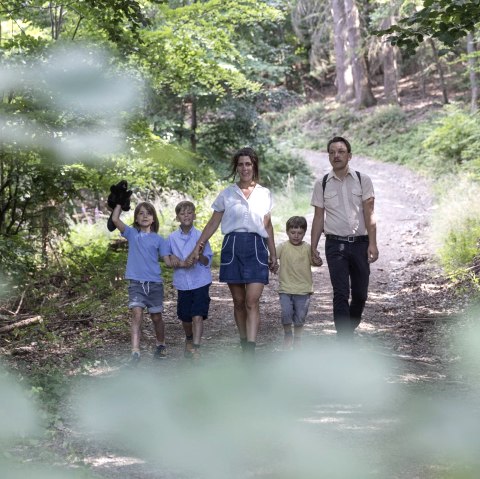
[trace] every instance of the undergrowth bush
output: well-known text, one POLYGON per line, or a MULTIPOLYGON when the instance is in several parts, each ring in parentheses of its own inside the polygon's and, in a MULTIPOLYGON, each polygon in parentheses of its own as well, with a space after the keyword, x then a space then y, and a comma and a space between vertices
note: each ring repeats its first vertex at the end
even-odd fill
POLYGON ((432 231, 434 242, 437 246, 437 250, 441 261, 447 273, 454 275, 463 269, 467 268, 479 252, 478 247, 480 236, 480 217, 478 213, 480 209, 480 185, 467 178, 460 179, 454 175, 437 182, 437 190, 442 192, 437 209, 434 215, 432 225, 432 231))
POLYGON ((471 161, 477 168, 480 163, 480 117, 465 110, 456 105, 448 105, 444 107, 441 115, 435 121, 432 129, 423 142, 423 146, 427 154, 427 159, 435 170, 446 173, 459 171, 461 170, 470 171, 478 177, 480 176, 477 169, 471 167, 471 161))

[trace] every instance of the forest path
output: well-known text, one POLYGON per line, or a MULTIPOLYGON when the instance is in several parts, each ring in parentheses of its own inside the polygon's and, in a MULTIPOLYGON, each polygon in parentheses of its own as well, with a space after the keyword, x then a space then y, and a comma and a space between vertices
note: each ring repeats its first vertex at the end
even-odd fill
MULTIPOLYGON (((228 288, 217 281, 212 283, 210 316, 205 325, 202 362, 198 368, 183 358, 184 336, 175 314, 175 297, 166 297, 165 310, 169 358, 159 363, 150 358, 154 340, 150 323, 143 322, 143 359, 135 371, 125 371, 122 365, 128 354, 128 338, 115 346, 111 342, 99 351, 97 364, 75 383, 70 396, 64 403, 54 439, 42 447, 51 450, 69 466, 85 465, 96 477, 108 479, 181 479, 189 477, 236 478, 313 477, 310 470, 318 470, 321 477, 428 478, 428 459, 403 455, 401 450, 415 438, 398 435, 398 423, 407 391, 443 391, 456 382, 449 371, 450 358, 443 334, 455 312, 435 264, 429 236, 429 223, 433 208, 429 182, 406 168, 355 156, 350 166, 372 177, 375 190, 380 259, 372 265, 369 298, 353 351, 344 351, 340 357, 349 359, 347 378, 332 351, 336 344, 331 308, 331 288, 326 265, 313 269, 315 291, 305 329, 304 349, 298 352, 282 351, 283 332, 279 322, 280 312, 277 292, 278 278, 273 275, 261 299, 262 324, 259 332, 257 356, 250 377, 245 375, 244 365, 230 367, 230 361, 241 356, 228 288), (328 467, 347 468, 344 472, 329 473, 328 467), (339 391, 342 398, 330 397, 330 391, 339 391), (317 454, 317 445, 327 456, 317 454)), ((330 169, 327 155, 302 149, 300 154, 308 161, 317 178, 330 169)), ((324 259, 323 237, 319 249, 324 259)))

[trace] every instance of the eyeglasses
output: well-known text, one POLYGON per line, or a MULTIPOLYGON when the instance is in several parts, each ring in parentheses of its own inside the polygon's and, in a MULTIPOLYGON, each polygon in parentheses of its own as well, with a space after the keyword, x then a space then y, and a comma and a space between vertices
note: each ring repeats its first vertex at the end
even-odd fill
POLYGON ((336 154, 343 155, 348 154, 348 151, 346 150, 340 150, 336 151, 330 151, 328 152, 329 156, 334 156, 336 154))

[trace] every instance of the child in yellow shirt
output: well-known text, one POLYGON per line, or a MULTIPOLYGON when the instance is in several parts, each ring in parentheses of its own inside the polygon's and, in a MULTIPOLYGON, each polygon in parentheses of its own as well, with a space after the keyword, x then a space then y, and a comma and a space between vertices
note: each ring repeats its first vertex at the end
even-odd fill
POLYGON ((279 294, 281 309, 281 319, 284 330, 284 348, 289 349, 299 346, 306 317, 308 312, 313 286, 311 266, 312 260, 310 245, 303 240, 307 230, 307 222, 305 218, 300 216, 293 216, 286 222, 286 232, 289 239, 277 246, 277 256, 280 262, 279 271, 279 294))

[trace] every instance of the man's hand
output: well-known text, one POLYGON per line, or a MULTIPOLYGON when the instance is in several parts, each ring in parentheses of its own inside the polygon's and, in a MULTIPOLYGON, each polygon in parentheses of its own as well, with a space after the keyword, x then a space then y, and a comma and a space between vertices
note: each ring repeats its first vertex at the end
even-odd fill
POLYGON ((372 263, 378 260, 379 254, 378 247, 377 249, 376 245, 369 245, 367 255, 368 253, 368 263, 372 263))
POLYGON ((320 254, 316 249, 312 249, 311 254, 312 260, 312 264, 319 267, 322 266, 323 262, 320 256, 320 254))

